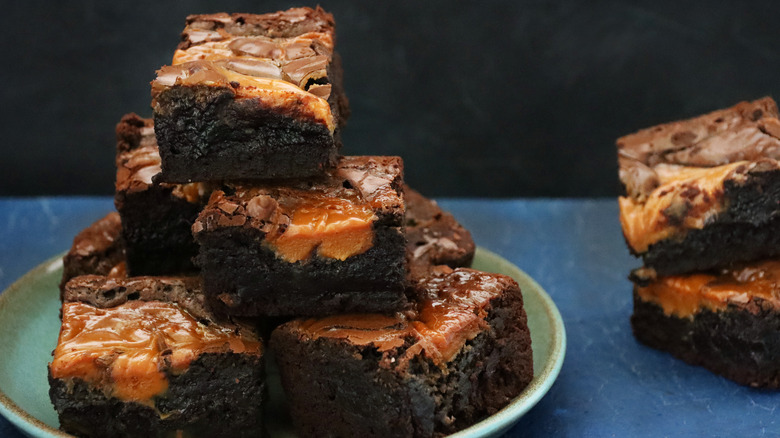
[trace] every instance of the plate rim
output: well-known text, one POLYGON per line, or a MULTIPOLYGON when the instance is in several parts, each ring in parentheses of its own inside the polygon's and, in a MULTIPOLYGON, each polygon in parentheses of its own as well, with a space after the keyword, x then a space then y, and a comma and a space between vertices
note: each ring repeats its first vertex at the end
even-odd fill
MULTIPOLYGON (((70 438, 72 435, 66 433, 59 429, 56 429, 43 422, 18 406, 1 388, 0 391, 0 412, 5 418, 26 435, 31 436, 41 436, 39 432, 46 432, 56 437, 70 438)), ((21 288, 23 283, 25 283, 52 269, 56 270, 62 268, 62 259, 66 252, 53 256, 28 271, 0 293, 0 311, 7 305, 9 292, 14 292, 21 288)))
POLYGON ((551 325, 550 333, 552 333, 551 346, 549 357, 542 368, 525 389, 506 406, 494 414, 475 424, 448 436, 448 438, 458 438, 491 436, 504 432, 516 424, 519 419, 539 402, 550 389, 559 376, 565 358, 567 337, 562 317, 559 310, 550 296, 532 277, 513 263, 496 253, 478 246, 476 250, 475 259, 478 254, 506 267, 514 273, 509 276, 519 280, 515 275, 521 277, 523 282, 530 284, 538 298, 540 298, 551 325))
MULTIPOLYGON (((509 429, 526 413, 540 401, 553 385, 560 373, 565 358, 567 337, 562 317, 559 310, 550 296, 531 276, 511 262, 498 254, 477 245, 475 257, 486 258, 492 263, 499 264, 513 272, 509 276, 531 285, 533 292, 541 302, 551 326, 549 331, 552 335, 549 357, 542 368, 520 395, 514 398, 508 405, 489 417, 448 437, 457 438, 491 436, 509 429)), ((45 436, 40 433, 45 432, 51 436, 67 438, 72 436, 41 421, 17 405, 4 391, 0 388, 0 414, 26 435, 31 436, 45 436)), ((66 251, 48 259, 28 271, 0 293, 0 311, 7 305, 8 297, 13 295, 26 283, 42 274, 62 268, 62 259, 66 251)))

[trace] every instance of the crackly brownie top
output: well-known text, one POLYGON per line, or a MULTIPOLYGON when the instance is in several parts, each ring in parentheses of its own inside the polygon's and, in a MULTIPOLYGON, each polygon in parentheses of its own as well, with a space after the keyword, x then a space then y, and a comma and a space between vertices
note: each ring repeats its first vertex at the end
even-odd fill
POLYGON ((193 15, 188 16, 179 49, 188 49, 191 45, 212 41, 218 41, 224 39, 226 35, 233 36, 265 36, 269 38, 290 38, 311 33, 334 34, 334 20, 332 14, 326 12, 319 6, 315 9, 305 7, 295 8, 266 14, 224 13, 193 15))
POLYGON ((110 212, 104 217, 98 220, 80 232, 74 239, 71 247, 63 259, 63 274, 60 291, 64 291, 64 284, 74 277, 87 274, 97 274, 120 278, 126 276, 125 248, 122 238, 122 227, 120 215, 116 212, 110 212))
POLYGON ((617 140, 621 179, 629 195, 635 198, 646 196, 670 177, 668 175, 683 167, 710 168, 739 162, 765 159, 780 160, 780 124, 777 106, 771 98, 766 97, 752 102, 741 102, 733 107, 686 120, 668 123, 645 129, 617 140))
POLYGON ((116 163, 117 167, 116 184, 117 193, 133 193, 145 191, 157 186, 171 190, 172 195, 192 203, 200 203, 209 196, 209 185, 202 183, 177 184, 159 183, 153 183, 153 177, 161 172, 161 160, 154 130, 153 119, 145 119, 131 113, 123 116, 116 128, 117 146, 117 154, 116 163))
POLYGON ((780 260, 765 260, 725 269, 715 273, 702 273, 687 275, 662 277, 657 279, 650 279, 644 285, 637 285, 635 289, 638 295, 645 301, 653 302, 659 305, 667 315, 674 315, 678 317, 691 317, 705 309, 713 311, 725 310, 730 306, 745 308, 755 313, 761 306, 769 306, 780 311, 780 260))
POLYGON ((188 17, 182 40, 173 57, 172 65, 162 68, 153 84, 153 98, 162 91, 177 84, 186 86, 199 85, 217 86, 231 89, 240 97, 257 98, 265 105, 294 116, 309 118, 326 125, 333 131, 335 122, 327 100, 331 92, 327 69, 333 59, 334 43, 334 24, 332 15, 319 8, 297 8, 265 15, 231 14, 195 15, 188 17))
POLYGON ((192 276, 182 276, 160 277, 156 276, 122 277, 113 277, 98 275, 83 275, 71 279, 65 286, 63 290, 63 302, 80 301, 101 308, 108 308, 117 306, 133 300, 158 300, 175 303, 186 309, 190 313, 201 319, 211 319, 210 313, 205 306, 203 296, 200 292, 200 283, 198 277, 192 276))
POLYGON ((300 181, 286 181, 282 184, 234 185, 231 190, 214 192, 205 209, 201 212, 192 229, 196 237, 201 233, 231 227, 253 228, 263 232, 265 244, 270 245, 279 256, 288 261, 293 262, 307 259, 316 251, 319 256, 342 260, 367 251, 373 244, 374 225, 402 226, 404 214, 403 181, 403 165, 400 157, 353 156, 341 158, 336 168, 323 179, 300 181))
POLYGON ((292 327, 310 339, 327 338, 341 339, 354 345, 371 346, 381 352, 390 354, 401 347, 406 347, 397 362, 402 363, 421 353, 441 366, 452 360, 466 343, 488 327, 487 317, 491 301, 505 294, 519 293, 519 287, 511 277, 463 268, 453 270, 445 266, 440 266, 431 271, 429 277, 417 285, 419 295, 417 312, 409 315, 400 314, 394 317, 378 314, 351 314, 292 321, 292 327))
POLYGON ((777 107, 770 97, 751 102, 743 102, 733 107, 688 120, 670 123, 643 130, 617 140, 621 178, 628 195, 620 198, 621 220, 625 237, 634 252, 643 253, 654 243, 690 230, 703 228, 728 207, 725 198, 725 183, 729 181, 737 186, 742 185, 755 175, 780 170, 780 124, 777 107))
POLYGON ((115 245, 121 234, 121 220, 118 212, 110 212, 105 217, 100 219, 77 234, 69 251, 68 256, 90 256, 101 253, 106 251, 115 245))
POLYGON ((419 278, 426 275, 432 266, 445 264, 453 268, 470 266, 475 250, 475 245, 470 233, 450 214, 442 210, 435 201, 429 199, 405 185, 404 194, 406 209, 405 222, 406 226, 407 248, 409 255, 412 278, 419 278))
POLYGON ((204 353, 224 353, 231 352, 258 355, 262 354, 262 347, 253 331, 243 326, 217 323, 210 319, 196 290, 198 282, 195 278, 173 278, 143 277, 124 279, 113 279, 97 276, 85 276, 72 279, 66 286, 62 315, 62 326, 50 370, 53 378, 78 378, 101 388, 109 396, 151 404, 152 397, 164 393, 168 386, 168 374, 176 375, 186 371, 190 363, 204 353))

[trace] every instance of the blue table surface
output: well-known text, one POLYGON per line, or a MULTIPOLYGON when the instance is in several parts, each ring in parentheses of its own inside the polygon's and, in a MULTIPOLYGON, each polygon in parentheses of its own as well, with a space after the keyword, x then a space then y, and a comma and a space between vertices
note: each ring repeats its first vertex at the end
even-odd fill
MULTIPOLYGON (((557 381, 546 396, 509 432, 508 436, 549 437, 780 436, 780 421, 775 415, 780 402, 780 393, 746 388, 636 343, 630 331, 631 287, 626 274, 640 263, 628 254, 620 229, 617 204, 614 199, 514 199, 508 200, 442 199, 439 204, 454 214, 472 233, 477 244, 501 255, 531 275, 551 296, 560 310, 567 330, 568 344, 564 365, 557 381)), ((45 259, 68 249, 76 233, 112 209, 112 200, 108 198, 58 198, 0 199, 0 291, 45 259)), ((0 417, 0 437, 23 436, 9 423, 0 417)))

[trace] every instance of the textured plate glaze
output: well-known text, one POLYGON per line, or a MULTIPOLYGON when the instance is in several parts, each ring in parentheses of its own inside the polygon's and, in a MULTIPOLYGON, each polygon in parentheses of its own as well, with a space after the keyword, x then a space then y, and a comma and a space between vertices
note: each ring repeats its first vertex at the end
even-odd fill
MULTIPOLYGON (((0 409, 2 414, 28 435, 36 437, 59 437, 70 436, 57 430, 58 424, 57 417, 48 397, 47 367, 59 330, 59 292, 57 287, 62 274, 61 257, 56 257, 40 265, 18 280, 0 295, 0 409)), ((517 280, 523 292, 534 354, 534 379, 525 391, 500 412, 452 436, 455 437, 492 437, 501 435, 539 401, 549 389, 558 375, 564 359, 566 338, 563 323, 558 310, 546 292, 532 279, 517 267, 495 254, 478 248, 473 267, 477 269, 509 275, 517 280)), ((270 402, 268 409, 268 428, 271 436, 293 436, 289 418, 285 414, 277 374, 274 369, 269 369, 270 402)))

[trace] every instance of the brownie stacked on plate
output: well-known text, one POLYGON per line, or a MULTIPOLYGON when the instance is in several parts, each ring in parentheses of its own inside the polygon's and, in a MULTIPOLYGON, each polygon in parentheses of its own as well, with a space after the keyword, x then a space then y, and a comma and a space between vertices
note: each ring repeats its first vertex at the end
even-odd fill
POLYGON ((643 258, 644 266, 630 274, 634 285, 634 311, 632 322, 635 335, 642 343, 667 351, 690 363, 702 366, 746 386, 780 388, 780 160, 780 123, 777 106, 771 98, 763 98, 688 120, 655 126, 617 140, 621 180, 627 193, 619 199, 621 221, 626 241, 632 253, 643 258))
POLYGON ((52 400, 65 430, 82 435, 158 435, 181 432, 215 436, 252 435, 261 432, 264 391, 263 349, 256 327, 286 321, 274 329, 270 339, 297 429, 305 436, 432 436, 457 431, 501 409, 527 386, 533 375, 529 334, 519 286, 509 277, 467 269, 476 250, 468 232, 433 202, 405 186, 401 157, 339 155, 340 133, 348 114, 332 16, 320 9, 300 8, 269 14, 190 15, 171 66, 161 68, 152 84, 153 121, 129 113, 117 126, 116 213, 110 214, 79 234, 64 261, 62 331, 50 372, 52 400))

